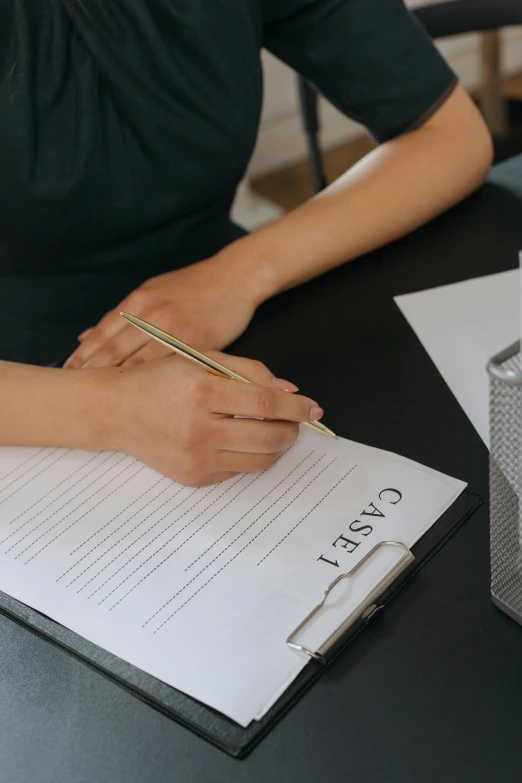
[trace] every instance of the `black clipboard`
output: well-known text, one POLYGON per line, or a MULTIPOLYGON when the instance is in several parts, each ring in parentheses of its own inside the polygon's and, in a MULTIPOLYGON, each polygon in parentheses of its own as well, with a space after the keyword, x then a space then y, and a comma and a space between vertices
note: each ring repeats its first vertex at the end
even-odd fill
MULTIPOLYGON (((336 634, 318 651, 296 650, 296 654, 308 654, 311 660, 276 703, 260 721, 253 721, 246 729, 230 719, 106 651, 44 615, 5 594, 0 591, 0 613, 73 656, 148 704, 236 758, 244 758, 292 707, 340 655, 349 655, 347 649, 379 610, 383 609, 425 563, 429 561, 483 503, 479 497, 466 490, 412 548, 411 552, 399 542, 390 543, 403 549, 393 581, 387 579, 382 589, 360 608, 357 617, 351 617, 342 632, 336 634)), ((287 642, 293 643, 293 636, 291 632, 287 642)))

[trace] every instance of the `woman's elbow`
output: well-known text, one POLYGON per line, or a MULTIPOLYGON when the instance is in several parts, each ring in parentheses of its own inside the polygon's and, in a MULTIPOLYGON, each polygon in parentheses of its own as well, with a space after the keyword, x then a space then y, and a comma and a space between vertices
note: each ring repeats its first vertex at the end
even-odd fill
POLYGON ((430 129, 437 132, 444 140, 448 161, 453 168, 454 175, 461 180, 465 190, 470 192, 481 185, 487 176, 494 159, 494 149, 491 134, 479 110, 462 87, 458 86, 445 103, 428 122, 430 129))
POLYGON ((476 115, 470 122, 470 127, 466 133, 466 137, 463 143, 463 149, 469 161, 469 165, 471 173, 475 180, 477 187, 484 182, 493 163, 494 159, 494 148, 491 134, 483 118, 476 109, 476 115))

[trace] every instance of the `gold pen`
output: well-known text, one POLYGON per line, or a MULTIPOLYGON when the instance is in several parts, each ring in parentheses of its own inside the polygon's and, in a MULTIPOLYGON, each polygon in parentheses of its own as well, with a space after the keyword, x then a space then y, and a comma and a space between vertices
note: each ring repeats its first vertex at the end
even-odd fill
MULTIPOLYGON (((134 326, 162 344, 167 346, 180 355, 202 367, 212 374, 238 381, 244 383, 252 383, 250 381, 185 343, 162 330, 137 317, 124 312, 120 312, 121 316, 134 326)), ((335 438, 336 434, 320 422, 310 421, 301 424, 327 437, 335 438)))

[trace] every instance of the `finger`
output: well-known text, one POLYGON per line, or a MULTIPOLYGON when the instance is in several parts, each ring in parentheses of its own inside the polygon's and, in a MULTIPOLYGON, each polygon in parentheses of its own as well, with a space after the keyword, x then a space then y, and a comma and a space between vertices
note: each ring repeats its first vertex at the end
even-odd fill
POLYGON ((207 406, 214 413, 234 416, 244 416, 254 418, 300 422, 319 420, 323 415, 323 411, 315 401, 301 395, 289 394, 280 390, 254 384, 244 384, 213 376, 199 378, 197 392, 200 396, 203 405, 207 406))
POLYGON ((280 452, 269 454, 260 454, 244 453, 232 451, 221 451, 217 453, 216 465, 224 472, 232 472, 236 473, 249 472, 262 472, 269 469, 276 461, 280 455, 280 452))
POLYGON ((169 348, 152 339, 136 352, 123 361, 121 366, 126 367, 135 366, 168 355, 175 356, 174 352, 169 348))
MULTIPOLYGON (((130 326, 128 326, 104 343, 81 364, 80 367, 99 368, 119 365, 150 341, 151 338, 144 333, 130 326)), ((81 353, 79 350, 77 353, 81 361, 81 353)))
POLYGON ((211 474, 205 477, 202 481, 197 483, 196 486, 202 487, 228 480, 236 476, 238 472, 228 472, 224 471, 211 474))
POLYGON ((297 423, 281 421, 261 421, 254 419, 239 419, 219 418, 216 423, 215 430, 212 436, 214 442, 219 443, 221 448, 228 451, 234 451, 246 453, 269 454, 280 452, 293 444, 299 435, 299 427, 297 423))
POLYGON ((120 315, 121 311, 128 307, 127 303, 132 295, 131 293, 116 307, 106 313, 94 328, 104 334, 107 338, 107 340, 129 324, 120 315))
POLYGON ((207 354, 226 367, 232 370, 248 380, 256 384, 269 386, 273 385, 279 388, 293 393, 298 391, 298 387, 291 382, 284 379, 276 378, 266 365, 259 361, 230 355, 216 351, 212 351, 207 354))
POLYGON ((89 359, 109 340, 124 330, 131 327, 119 316, 119 311, 113 310, 104 316, 96 326, 91 329, 89 333, 81 342, 80 346, 71 355, 64 366, 65 368, 78 369, 84 366, 89 359))

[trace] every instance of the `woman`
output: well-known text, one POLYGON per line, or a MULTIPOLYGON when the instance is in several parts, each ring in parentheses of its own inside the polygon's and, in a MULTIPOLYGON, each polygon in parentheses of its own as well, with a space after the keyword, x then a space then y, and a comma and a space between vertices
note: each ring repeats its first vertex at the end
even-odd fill
MULTIPOLYGON (((6 344, 2 356, 25 361, 37 336, 35 326, 24 337, 23 322, 30 317, 27 290, 48 321, 63 301, 90 303, 89 280, 107 281, 133 269, 136 290, 109 301, 113 309, 79 336, 80 344, 62 370, 4 361, 0 371, 0 443, 4 445, 50 445, 127 451, 167 475, 187 484, 207 484, 241 472, 266 469, 297 436, 298 422, 322 417, 316 401, 284 392, 297 390, 252 361, 228 358, 222 360, 257 383, 250 386, 226 382, 170 356, 118 317, 120 308, 137 314, 203 349, 223 349, 244 331, 260 302, 406 233, 465 197, 482 182, 492 160, 491 140, 478 112, 424 32, 398 0, 90 0, 0 0, 0 56, 4 76, 0 92, 0 269, 4 280, 2 310, 21 342, 6 344), (342 111, 365 125, 382 144, 318 197, 259 232, 246 237, 229 222, 230 205, 255 143, 261 105, 262 79, 259 55, 263 45, 314 83, 342 111)), ((83 328, 94 324, 81 315, 83 328)))

